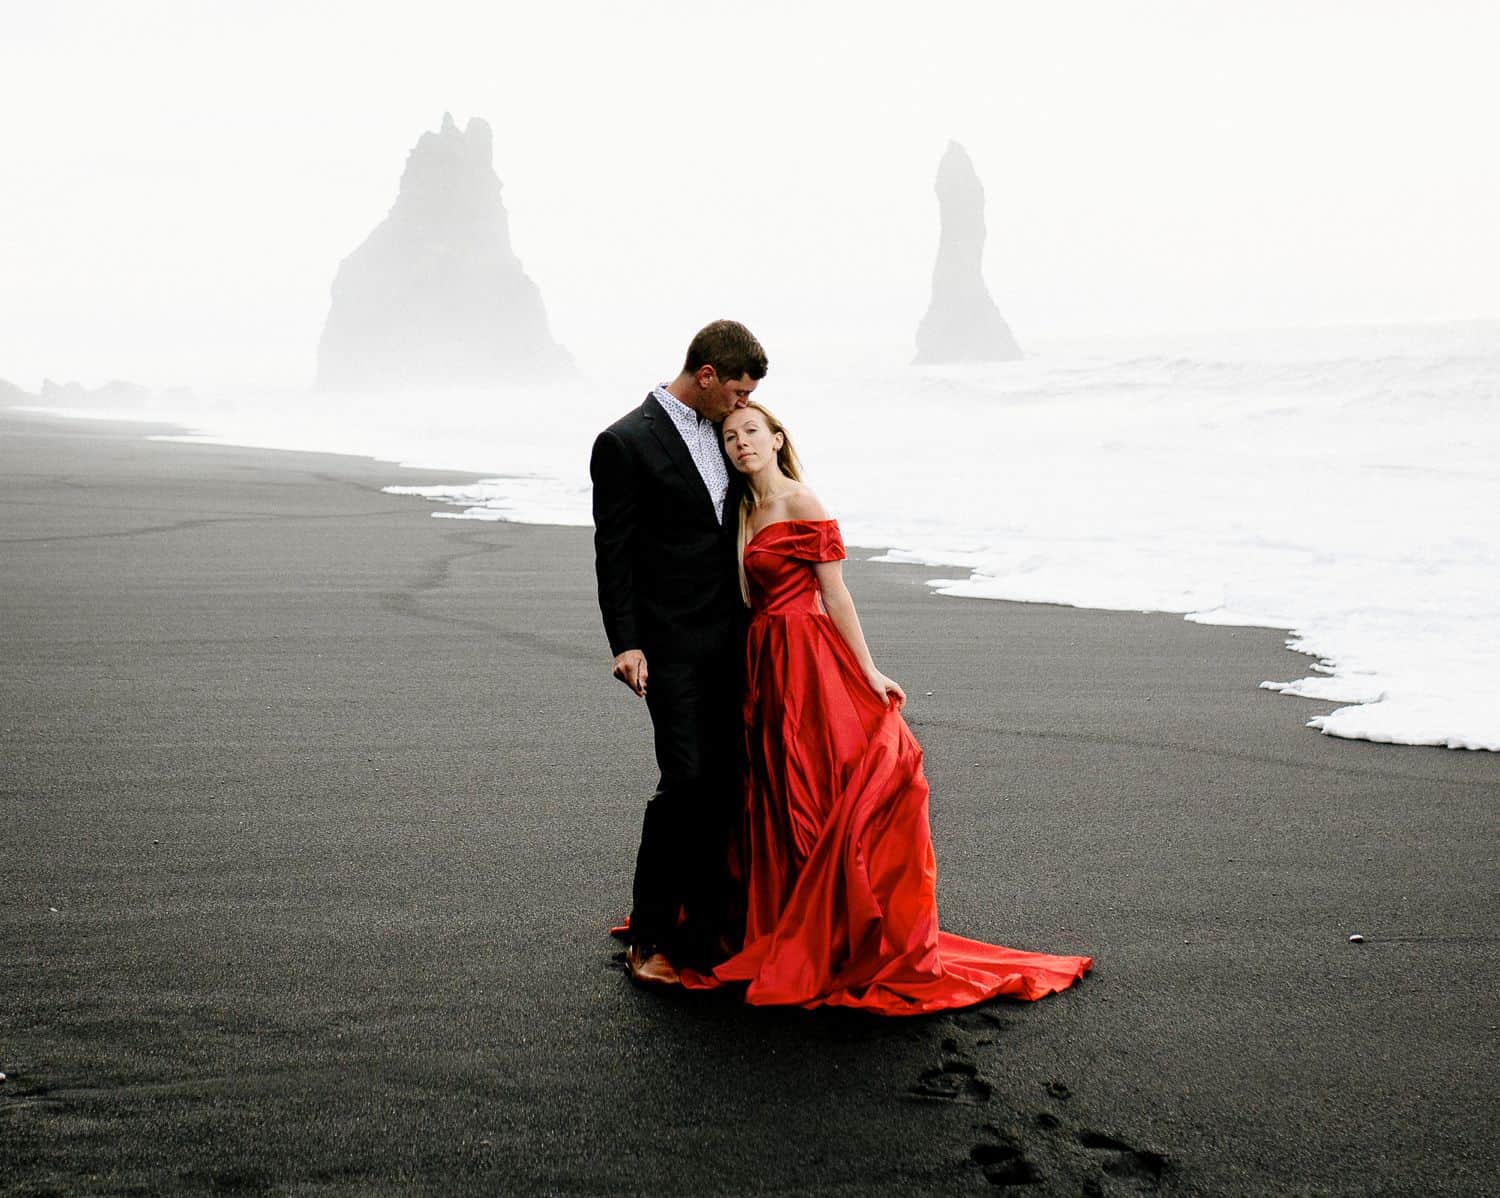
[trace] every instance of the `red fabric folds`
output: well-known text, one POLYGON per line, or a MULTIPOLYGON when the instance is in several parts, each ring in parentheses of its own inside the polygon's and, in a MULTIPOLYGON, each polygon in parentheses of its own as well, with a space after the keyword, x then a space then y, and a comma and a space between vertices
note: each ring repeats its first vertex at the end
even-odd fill
POLYGON ((746 893, 747 928, 744 949, 708 974, 683 973, 690 989, 744 983, 750 1004, 857 1007, 889 1015, 916 1014, 970 1005, 1000 995, 1029 1000, 1069 987, 1091 967, 1091 958, 1033 953, 975 941, 939 930, 935 896, 936 870, 928 823, 928 793, 919 746, 901 716, 870 688, 853 654, 821 606, 813 563, 846 557, 837 523, 830 521, 783 521, 762 529, 746 546, 745 565, 754 611, 747 644, 747 688, 744 705, 749 766, 739 857, 746 893))

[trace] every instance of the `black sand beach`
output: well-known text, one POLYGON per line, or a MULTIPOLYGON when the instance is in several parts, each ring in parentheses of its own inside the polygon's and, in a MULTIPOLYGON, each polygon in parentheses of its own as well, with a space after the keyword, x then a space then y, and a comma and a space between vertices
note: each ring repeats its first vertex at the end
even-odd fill
POLYGON ((361 459, 146 442, 138 426, 62 422, 0 409, 0 1072, 0 1186, 7 1194, 978 1193, 1031 1179, 1030 1194, 1475 1194, 1496 1192, 1500 756, 1335 741, 1301 727, 1322 705, 1271 695, 1256 684, 1306 671, 1275 630, 1204 628, 1178 618, 943 599, 921 585, 932 572, 852 561, 847 572, 878 660, 912 695, 909 716, 927 751, 944 927, 1019 947, 1094 954, 1094 974, 1061 997, 915 1020, 745 1008, 724 995, 660 996, 628 985, 605 927, 624 912, 642 802, 654 782, 645 709, 611 679, 593 595, 589 531, 432 519, 428 503, 379 493, 382 484, 442 478, 361 459))

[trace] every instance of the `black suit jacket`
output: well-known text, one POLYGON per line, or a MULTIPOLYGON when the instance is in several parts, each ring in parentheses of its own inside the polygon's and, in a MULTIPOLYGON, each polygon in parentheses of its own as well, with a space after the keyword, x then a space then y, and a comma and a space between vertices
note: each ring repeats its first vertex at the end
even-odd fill
POLYGON ((729 468, 730 485, 721 522, 683 439, 659 402, 649 394, 643 404, 598 435, 590 461, 599 601, 612 654, 640 648, 650 661, 692 661, 733 652, 744 622, 737 563, 737 515, 740 486, 737 473, 729 468))

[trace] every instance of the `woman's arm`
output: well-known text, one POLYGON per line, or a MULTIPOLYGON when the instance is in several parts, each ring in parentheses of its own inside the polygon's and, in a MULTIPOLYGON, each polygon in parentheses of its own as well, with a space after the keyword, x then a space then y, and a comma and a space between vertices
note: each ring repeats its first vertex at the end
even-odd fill
MULTIPOLYGON (((877 668, 867 645, 852 597, 842 577, 842 564, 838 561, 813 563, 824 608, 842 637, 854 653, 872 690, 900 710, 907 698, 901 687, 877 668)), ((789 519, 808 521, 821 521, 829 519, 828 513, 811 489, 802 484, 785 500, 789 519)))
POLYGON ((900 710, 904 705, 906 697, 902 688, 877 668, 866 642, 852 596, 843 580, 841 562, 816 562, 815 570, 825 609, 838 631, 855 655, 868 683, 877 694, 900 710))

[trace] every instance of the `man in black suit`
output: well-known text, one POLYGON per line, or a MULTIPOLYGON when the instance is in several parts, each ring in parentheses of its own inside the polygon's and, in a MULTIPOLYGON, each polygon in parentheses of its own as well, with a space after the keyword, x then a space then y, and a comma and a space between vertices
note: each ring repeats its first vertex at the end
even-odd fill
POLYGON ((718 425, 729 412, 744 406, 768 367, 765 352, 745 325, 721 319, 694 336, 679 375, 597 437, 590 462, 599 599, 616 678, 647 701, 661 781, 646 808, 634 877, 627 965, 634 980, 667 986, 679 981, 672 961, 703 967, 721 958, 733 898, 728 865, 731 821, 738 808, 743 737, 740 710, 745 612, 739 589, 737 557, 739 484, 723 453, 718 425))

